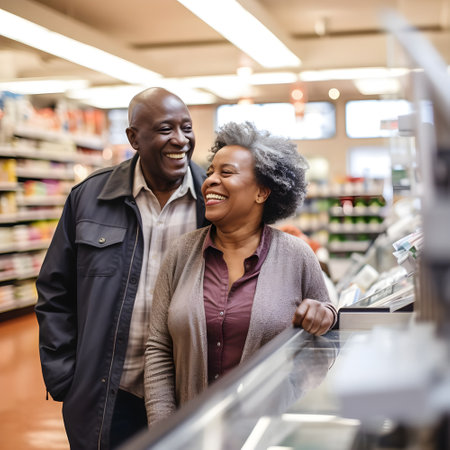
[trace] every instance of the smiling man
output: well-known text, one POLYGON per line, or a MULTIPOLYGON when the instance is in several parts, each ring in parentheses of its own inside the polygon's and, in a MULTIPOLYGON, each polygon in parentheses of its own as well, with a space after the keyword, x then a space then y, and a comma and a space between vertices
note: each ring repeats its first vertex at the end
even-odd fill
POLYGON ((175 238, 204 225, 204 203, 200 188, 206 174, 191 161, 195 140, 189 110, 180 98, 162 88, 151 88, 140 93, 131 100, 129 108, 129 126, 126 131, 130 144, 137 151, 133 158, 116 166, 98 171, 73 188, 67 200, 60 220, 37 281, 38 297, 36 312, 40 328, 40 353, 43 374, 47 389, 54 400, 62 401, 65 426, 72 449, 114 448, 147 425, 143 393, 143 375, 144 351, 155 280, 166 249, 175 238))

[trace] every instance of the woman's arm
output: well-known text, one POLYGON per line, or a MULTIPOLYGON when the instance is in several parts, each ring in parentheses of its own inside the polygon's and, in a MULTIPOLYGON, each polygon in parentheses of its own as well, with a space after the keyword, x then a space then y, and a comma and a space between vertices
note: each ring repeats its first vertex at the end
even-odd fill
POLYGON ((151 311, 151 317, 145 353, 144 374, 145 401, 149 426, 172 414, 176 410, 177 406, 175 391, 175 371, 173 357, 173 343, 168 327, 168 314, 172 293, 170 278, 170 264, 171 254, 162 265, 155 285, 153 301, 151 311))

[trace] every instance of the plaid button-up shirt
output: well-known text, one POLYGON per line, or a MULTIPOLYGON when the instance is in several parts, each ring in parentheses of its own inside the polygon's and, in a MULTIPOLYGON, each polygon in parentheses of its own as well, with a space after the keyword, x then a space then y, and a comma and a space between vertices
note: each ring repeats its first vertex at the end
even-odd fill
POLYGON ((140 160, 138 160, 135 171, 133 189, 133 193, 142 218, 144 245, 142 268, 131 321, 127 351, 120 384, 120 388, 140 397, 143 397, 143 384, 144 354, 149 322, 154 287, 159 268, 167 248, 176 238, 185 233, 196 229, 196 195, 191 172, 189 168, 183 182, 173 194, 162 209, 156 197, 146 184, 140 165, 140 160))

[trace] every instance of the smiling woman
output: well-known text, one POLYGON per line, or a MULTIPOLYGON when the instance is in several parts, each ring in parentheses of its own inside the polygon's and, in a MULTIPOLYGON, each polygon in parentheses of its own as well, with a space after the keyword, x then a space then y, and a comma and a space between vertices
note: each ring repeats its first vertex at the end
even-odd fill
POLYGON ((336 311, 330 302, 318 260, 306 243, 268 225, 293 214, 306 194, 305 172, 308 164, 289 140, 258 130, 250 123, 229 123, 220 129, 211 152, 211 163, 202 187, 206 208, 205 216, 212 224, 183 236, 172 246, 161 268, 155 288, 145 358, 145 398, 149 423, 153 424, 169 415, 216 380, 250 357, 255 351, 293 323, 316 335, 325 334, 336 321, 336 311))

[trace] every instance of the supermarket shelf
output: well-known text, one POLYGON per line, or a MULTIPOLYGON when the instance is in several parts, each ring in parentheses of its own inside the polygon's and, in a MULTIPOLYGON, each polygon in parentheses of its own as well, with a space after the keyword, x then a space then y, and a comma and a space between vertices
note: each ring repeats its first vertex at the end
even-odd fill
POLYGON ((14 182, 0 182, 0 191, 9 192, 16 191, 18 188, 18 183, 14 182))
POLYGON ((13 310, 30 307, 36 304, 37 298, 29 298, 27 299, 20 300, 16 300, 9 302, 7 302, 0 304, 0 314, 13 310))
POLYGON ((32 168, 26 168, 16 167, 16 173, 17 177, 21 178, 44 179, 48 179, 67 180, 74 181, 75 177, 74 173, 72 169, 59 169, 49 168, 44 170, 40 169, 32 168))
POLYGON ((41 149, 23 146, 18 146, 4 145, 0 147, 0 156, 4 157, 17 158, 31 159, 46 160, 62 162, 73 162, 77 156, 76 152, 61 152, 42 150, 41 149))
POLYGON ((105 143, 104 139, 99 136, 82 134, 73 134, 61 131, 46 130, 38 128, 34 128, 27 126, 16 126, 14 133, 15 135, 31 139, 35 139, 47 141, 60 142, 74 142, 77 146, 94 150, 103 150, 105 143))
POLYGON ((327 247, 330 252, 338 253, 339 252, 366 252, 370 245, 371 241, 357 241, 337 242, 333 241, 328 243, 327 247))
POLYGON ((21 243, 16 242, 8 244, 0 244, 0 254, 16 252, 22 252, 38 250, 47 249, 50 244, 50 238, 45 240, 29 241, 21 243))
POLYGON ((57 195, 53 196, 26 196, 19 200, 17 200, 17 205, 20 206, 59 206, 64 205, 67 197, 64 195, 57 195))
POLYGON ((37 277, 39 273, 39 270, 33 269, 31 270, 18 272, 15 270, 5 271, 4 273, 0 274, 0 282, 8 281, 13 280, 23 280, 37 277))
POLYGON ((48 209, 25 211, 12 214, 0 214, 0 224, 13 224, 19 222, 33 221, 40 220, 48 220, 59 219, 62 211, 62 207, 57 209, 48 209))
POLYGON ((331 223, 328 225, 328 229, 331 233, 348 234, 379 234, 385 231, 386 227, 384 224, 367 224, 365 223, 357 224, 335 223, 331 223))
POLYGON ((86 164, 100 166, 104 164, 101 153, 91 154, 82 153, 74 151, 72 152, 68 152, 45 150, 24 146, 0 145, 0 156, 2 157, 30 159, 74 163, 86 164))
POLYGON ((307 195, 306 199, 310 200, 315 199, 344 198, 351 197, 383 197, 383 191, 362 191, 357 189, 355 190, 351 190, 347 192, 339 191, 320 192, 312 194, 307 195))
POLYGON ((385 213, 385 207, 377 207, 369 206, 365 207, 361 206, 357 206, 353 207, 351 212, 344 213, 342 206, 334 206, 329 209, 330 216, 339 217, 346 217, 351 216, 349 217, 371 216, 384 217, 385 213))

